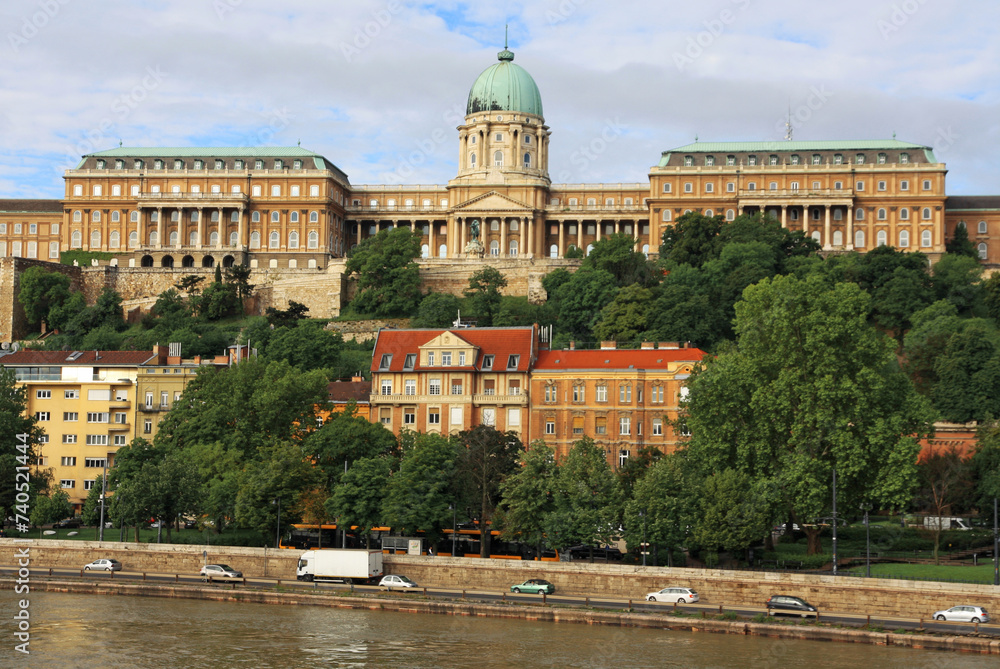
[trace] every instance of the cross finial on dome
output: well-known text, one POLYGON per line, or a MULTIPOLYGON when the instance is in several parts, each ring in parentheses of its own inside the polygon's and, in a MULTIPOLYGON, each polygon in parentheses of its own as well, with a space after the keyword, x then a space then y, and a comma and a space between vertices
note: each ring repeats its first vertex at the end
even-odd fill
POLYGON ((505 24, 505 46, 504 44, 505 51, 508 47, 508 32, 509 24, 505 24))
POLYGON ((498 60, 508 62, 513 61, 514 57, 514 53, 508 49, 508 27, 509 26, 505 25, 505 39, 504 50, 498 53, 498 60))

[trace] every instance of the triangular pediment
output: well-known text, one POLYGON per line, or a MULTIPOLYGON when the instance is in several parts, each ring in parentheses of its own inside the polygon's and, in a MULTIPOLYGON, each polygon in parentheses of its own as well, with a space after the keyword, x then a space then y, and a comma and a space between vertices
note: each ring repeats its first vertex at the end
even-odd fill
POLYGON ((491 191, 456 205, 455 210, 467 212, 512 211, 526 212, 533 209, 529 206, 495 191, 491 191))
POLYGON ((475 346, 457 334, 453 331, 449 330, 442 333, 421 345, 420 349, 429 348, 434 348, 457 347, 461 348, 466 347, 474 348, 475 346))

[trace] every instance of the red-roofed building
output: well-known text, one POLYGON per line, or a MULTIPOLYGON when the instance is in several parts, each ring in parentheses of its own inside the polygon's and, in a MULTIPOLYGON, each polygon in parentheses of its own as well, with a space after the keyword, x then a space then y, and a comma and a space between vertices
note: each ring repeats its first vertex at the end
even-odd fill
POLYGON ((538 353, 538 331, 532 327, 510 328, 481 328, 380 330, 375 343, 372 366, 371 420, 380 422, 397 434, 403 429, 451 434, 482 424, 493 425, 501 431, 511 430, 520 434, 523 441, 530 432, 527 389, 531 367, 538 353))
POLYGON ((540 352, 531 373, 529 440, 542 439, 555 450, 558 458, 564 457, 574 442, 586 436, 592 437, 605 452, 612 466, 620 466, 643 447, 648 446, 667 452, 674 450, 684 435, 676 433, 670 422, 676 420, 685 382, 695 365, 706 355, 703 351, 673 342, 643 343, 639 350, 618 350, 614 342, 603 342, 600 350, 548 350, 540 352))

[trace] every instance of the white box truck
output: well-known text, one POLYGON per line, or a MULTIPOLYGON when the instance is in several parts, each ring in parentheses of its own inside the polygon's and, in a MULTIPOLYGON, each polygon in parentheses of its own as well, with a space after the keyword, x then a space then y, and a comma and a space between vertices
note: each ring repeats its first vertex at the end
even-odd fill
POLYGON ((930 530, 946 530, 950 529, 961 530, 967 530, 972 529, 968 522, 961 518, 954 517, 926 516, 924 519, 924 528, 930 530))
POLYGON ((297 580, 312 581, 334 581, 366 583, 376 582, 383 575, 382 550, 352 549, 318 549, 306 551, 300 556, 297 567, 297 580))

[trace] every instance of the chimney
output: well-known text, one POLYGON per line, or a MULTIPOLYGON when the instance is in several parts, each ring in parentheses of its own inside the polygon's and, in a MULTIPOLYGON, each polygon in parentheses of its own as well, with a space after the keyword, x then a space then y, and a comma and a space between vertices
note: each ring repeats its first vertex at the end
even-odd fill
POLYGON ((601 341, 601 350, 616 350, 617 346, 616 341, 601 341))
POLYGON ((351 381, 354 382, 362 382, 364 381, 364 377, 362 376, 352 376, 351 381))
POLYGON ((677 342, 658 342, 658 349, 679 349, 681 345, 677 342))
POLYGON ((569 350, 575 350, 575 342, 571 340, 569 343, 569 350))
POLYGON ((641 350, 652 350, 655 348, 655 344, 652 342, 641 342, 641 350))

